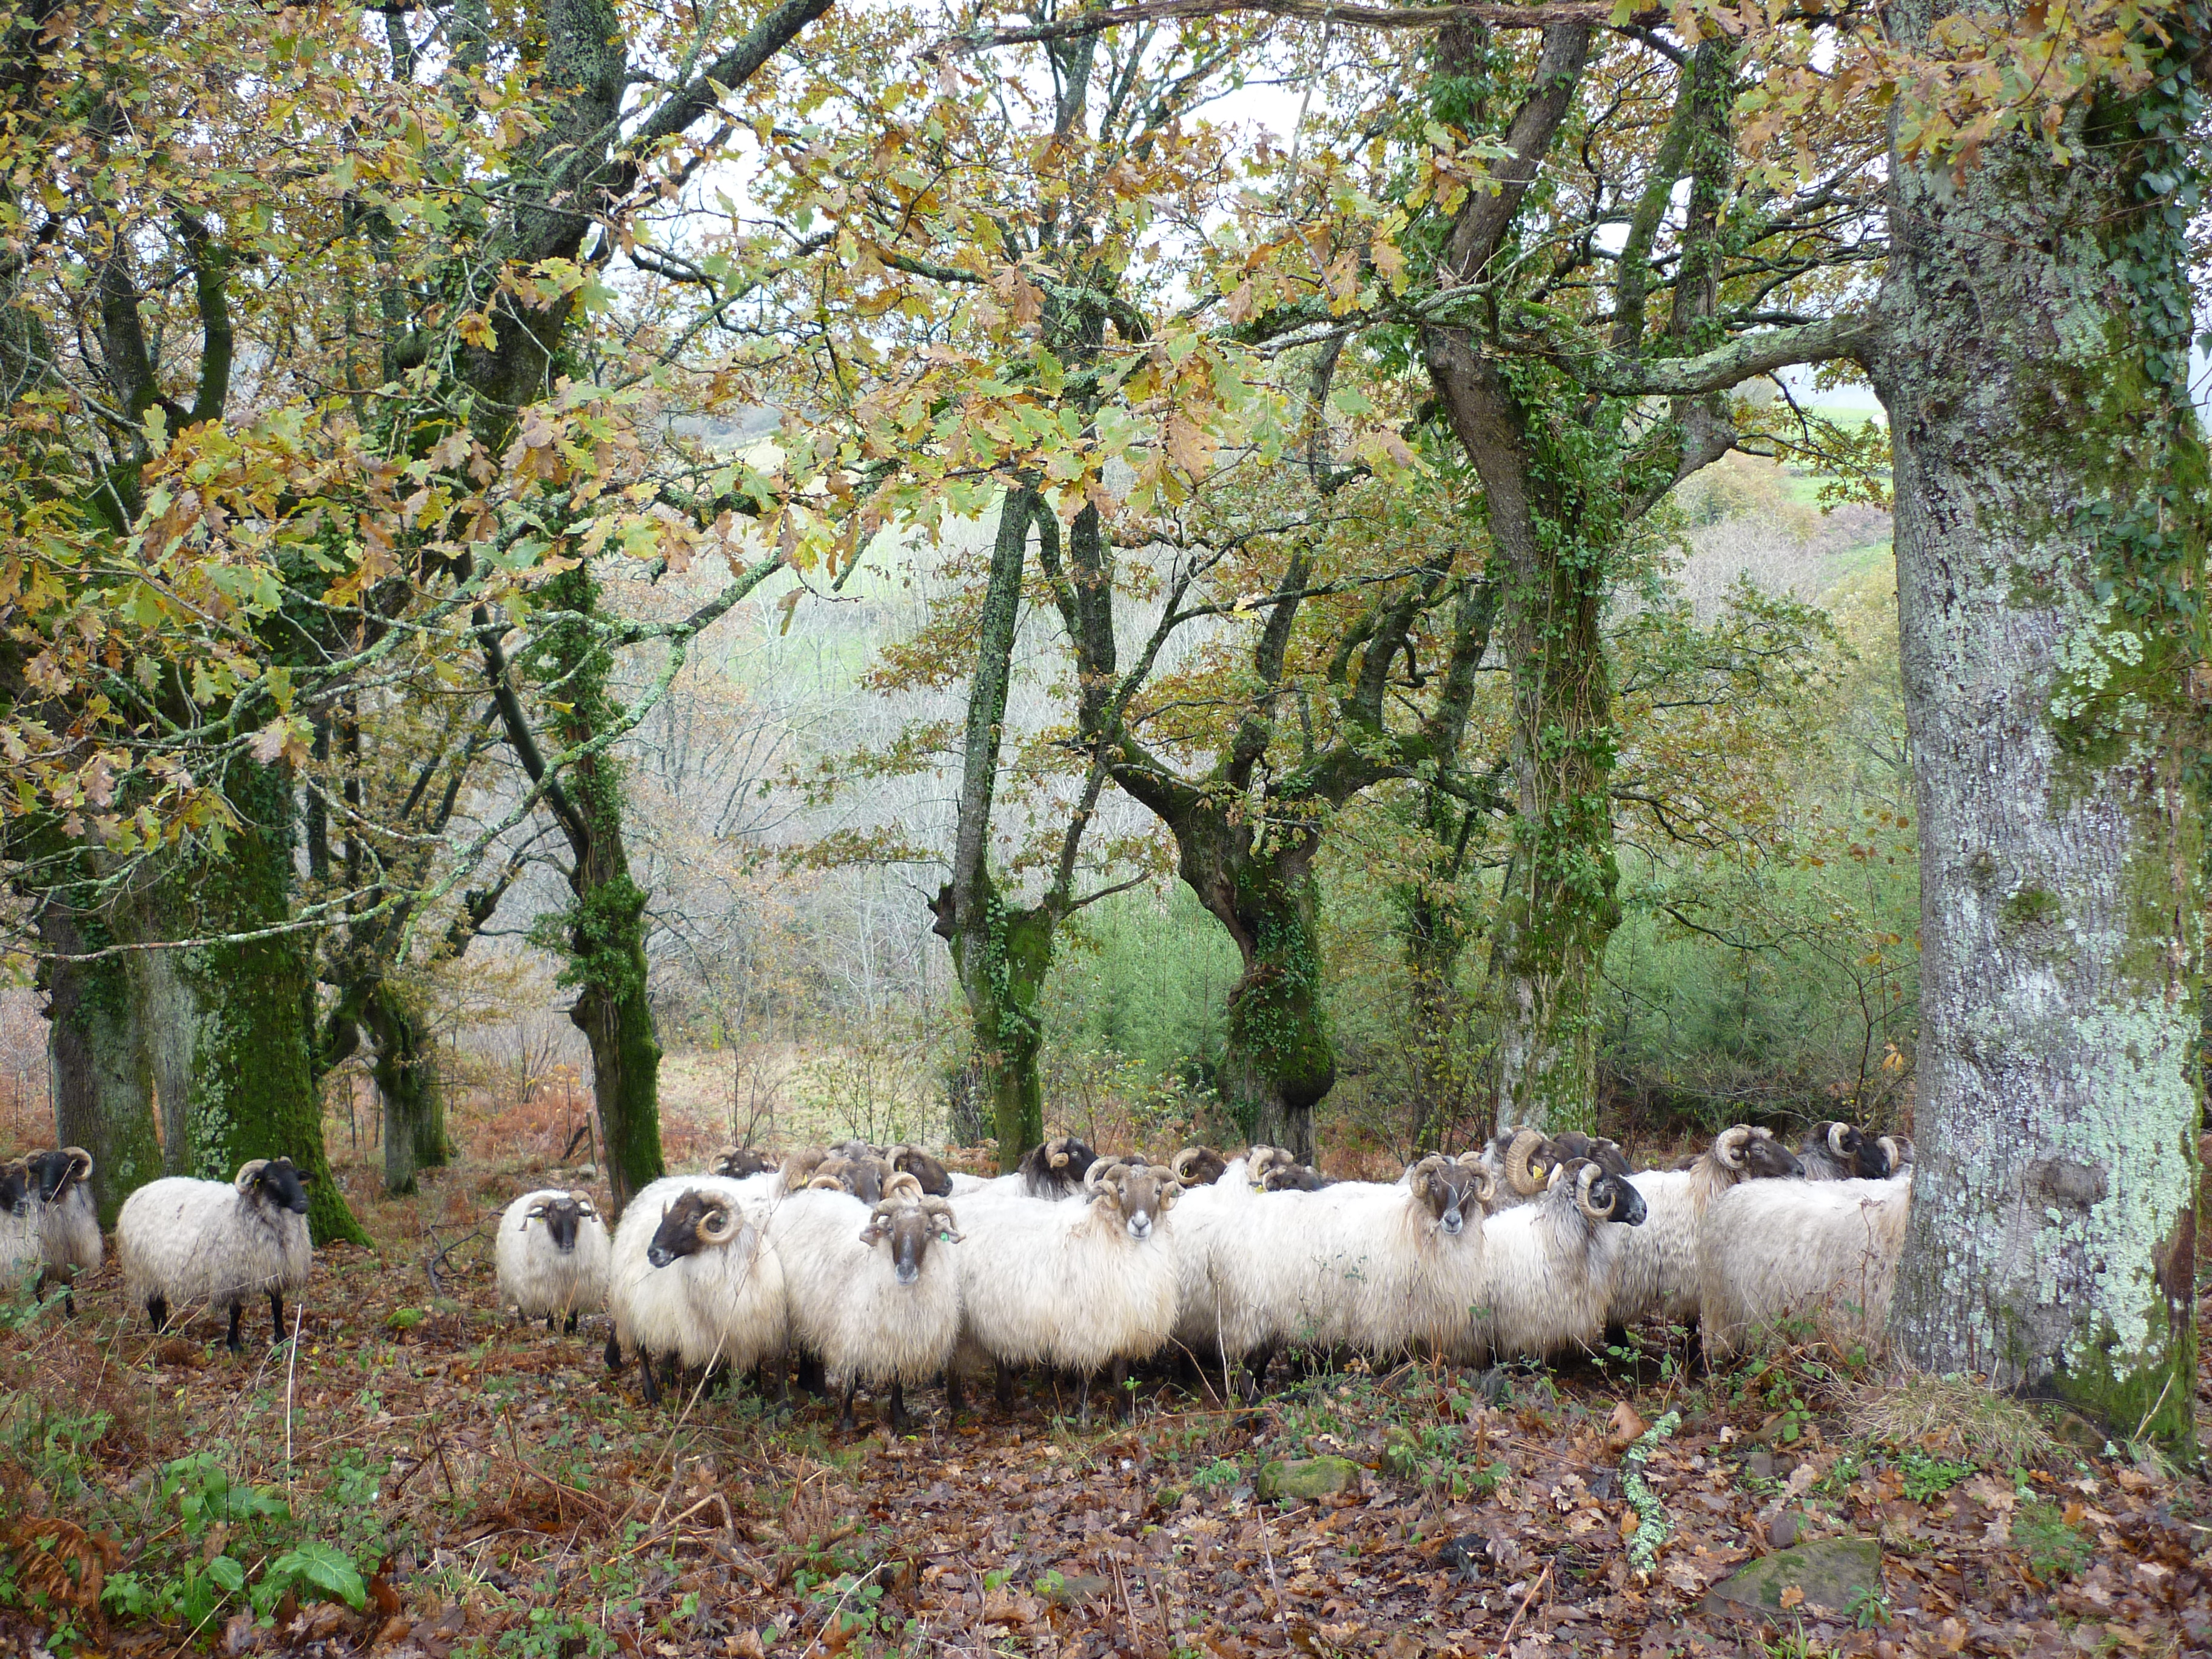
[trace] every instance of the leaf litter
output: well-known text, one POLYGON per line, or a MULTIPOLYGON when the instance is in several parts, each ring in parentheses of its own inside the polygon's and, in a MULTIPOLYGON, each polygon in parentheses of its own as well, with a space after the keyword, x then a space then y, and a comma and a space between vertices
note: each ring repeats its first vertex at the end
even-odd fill
POLYGON ((1605 1364, 1480 1373, 1424 1364, 1314 1371, 1247 1409, 1157 1370, 1133 1389, 1134 1420, 1077 1427, 1072 1381, 1032 1376, 1007 1414, 988 1398, 952 1425, 936 1390, 921 1391, 915 1435, 837 1434, 835 1404, 796 1393, 788 1414, 766 1410, 750 1388, 639 1401, 635 1373, 608 1374, 592 1320, 573 1339, 500 1316, 487 1251, 431 1235, 385 1249, 319 1251, 295 1364, 259 1339, 233 1359, 210 1317, 160 1338, 122 1316, 114 1268, 78 1286, 79 1319, 49 1310, 0 1336, 0 1653, 422 1655, 797 1656, 904 1652, 1239 1659, 1254 1653, 1553 1659, 1559 1656, 2166 1656, 2212 1649, 2212 1540, 2204 1484, 2084 1435, 2026 1434, 2027 1460, 1983 1459, 1920 1400, 1887 1419, 1868 1405, 1882 1392, 1806 1351, 1785 1350, 1709 1378, 1682 1367, 1680 1341, 1653 1330, 1605 1364), (1791 1588, 1764 1623, 1710 1598, 1713 1587, 1774 1552, 1844 1538, 1878 1540, 1881 1579, 1832 1608, 1791 1588), (1317 1457, 1348 1460, 1352 1483, 1309 1502, 1257 1498, 1262 1468, 1317 1457), (1623 1485, 1623 1454, 1637 1454, 1665 1526, 1647 1577, 1631 1566, 1639 1518, 1623 1485), (174 1469, 200 1455, 201 1508, 186 1515, 174 1469))

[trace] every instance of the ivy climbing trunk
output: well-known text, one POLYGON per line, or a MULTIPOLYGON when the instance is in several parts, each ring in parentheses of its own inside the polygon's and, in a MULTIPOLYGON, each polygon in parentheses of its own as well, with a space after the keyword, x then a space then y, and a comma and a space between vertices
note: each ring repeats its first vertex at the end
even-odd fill
POLYGON ((84 1147, 94 1159, 92 1187, 103 1228, 112 1228, 120 1203, 131 1191, 163 1174, 161 1147, 155 1122, 150 1061, 143 1036, 141 1003, 127 955, 76 962, 64 959, 118 943, 102 915, 70 902, 81 896, 64 890, 40 908, 38 922, 40 942, 52 955, 40 963, 40 982, 48 994, 48 1049, 58 1143, 84 1147))
POLYGON ((361 1028, 366 1025, 375 1050, 372 1070, 381 1109, 386 1192, 396 1195, 416 1192, 420 1170, 444 1166, 451 1158, 442 1088, 421 1013, 404 992, 379 974, 346 983, 327 1018, 317 1061, 318 1074, 325 1073, 359 1050, 361 1028))
POLYGON ((1042 1039, 1036 1000, 1050 963, 1058 916, 1050 896, 1038 907, 1010 906, 988 872, 991 822, 1028 541, 1041 504, 1036 490, 1017 486, 1002 499, 984 600, 976 626, 951 872, 932 905, 935 932, 947 939, 970 1015, 972 1042, 991 1092, 1000 1168, 1008 1173, 1043 1137, 1042 1087, 1037 1060, 1042 1039))
MULTIPOLYGON (((1871 371, 1893 424, 1902 668, 1921 820, 1923 938, 1917 1168, 1891 1332, 1907 1358, 1930 1371, 1985 1373, 1995 1386, 2066 1398, 2121 1437, 2148 1433, 2194 1460, 2195 1078, 2203 863, 2203 623, 2208 504, 2206 453, 2185 386, 2191 290, 2185 228, 2202 173, 2181 107, 2205 30, 2197 29, 2138 100, 2075 109, 2060 135, 2074 160, 2059 167, 2033 143, 1995 141, 1961 169, 1892 150, 1892 244, 1871 371)), ((1943 9, 1909 3, 1887 13, 1904 50, 1927 43, 1943 9)))
MULTIPOLYGON (((589 1043, 604 1159, 617 1214, 636 1190, 665 1173, 658 1112, 658 1072, 662 1052, 648 996, 645 892, 633 878, 623 833, 621 764, 603 750, 578 757, 548 799, 570 843, 571 907, 538 930, 538 942, 566 955, 559 981, 577 992, 569 1016, 589 1043)), ((579 748, 617 723, 621 713, 609 690, 612 656, 593 623, 599 611, 599 586, 587 564, 580 564, 546 582, 542 595, 547 609, 567 614, 546 627, 532 665, 540 679, 560 689, 550 723, 563 748, 579 748)))
POLYGON ((227 782, 226 795, 240 820, 222 852, 173 869, 168 878, 179 888, 171 909, 196 916, 196 933, 208 941, 177 953, 173 1006, 185 1023, 175 1036, 187 1059, 182 1106, 185 1171, 204 1179, 230 1181, 241 1163, 283 1156, 311 1176, 309 1222, 315 1243, 370 1243, 347 1206, 327 1164, 312 1051, 313 969, 306 933, 240 937, 289 921, 293 867, 292 793, 288 768, 240 763, 227 782))

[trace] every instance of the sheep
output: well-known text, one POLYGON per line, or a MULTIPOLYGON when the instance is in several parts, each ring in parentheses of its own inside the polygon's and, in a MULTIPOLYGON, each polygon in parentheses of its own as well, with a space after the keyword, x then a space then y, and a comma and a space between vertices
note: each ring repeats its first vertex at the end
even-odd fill
POLYGON ((1211 1186, 1221 1177, 1228 1167, 1228 1161, 1215 1149, 1201 1145, 1192 1145, 1181 1150, 1171 1158, 1169 1167, 1177 1181, 1186 1190, 1211 1186))
POLYGON ((952 1176, 951 1197, 965 1200, 979 1196, 994 1199, 1012 1194, 1059 1200, 1085 1194, 1083 1180, 1097 1155, 1079 1139, 1063 1136, 1026 1152, 1012 1173, 995 1177, 981 1177, 963 1174, 952 1176))
POLYGON ((608 1278, 609 1243, 605 1227, 587 1193, 550 1188, 527 1192, 508 1205, 499 1224, 495 1255, 501 1306, 513 1305, 524 1321, 543 1313, 550 1333, 565 1314, 567 1332, 575 1332, 581 1309, 605 1304, 608 1278))
POLYGON ((1176 1321, 1176 1256, 1167 1218, 1181 1190, 1168 1168, 1110 1169, 1083 1204, 1037 1205, 1012 1195, 962 1205, 964 1243, 959 1252, 963 1348, 995 1363, 1000 1403, 1011 1407, 1012 1367, 1039 1363, 1071 1368, 1083 1376, 1081 1416, 1088 1422, 1090 1378, 1108 1367, 1120 1407, 1128 1361, 1146 1358, 1165 1343, 1176 1321))
POLYGON ((1710 1206, 1700 1249, 1700 1289, 1705 1354, 1710 1364, 1739 1352, 1748 1332, 1794 1316, 1810 1316, 1822 1334, 1876 1346, 1882 1339, 1902 1251, 1910 1204, 1911 1176, 1906 1175, 1880 1180, 1850 1179, 1809 1183, 1753 1182, 1724 1194, 1710 1206))
POLYGON ((1456 1159, 1432 1154, 1411 1166, 1399 1183, 1340 1182, 1316 1192, 1290 1191, 1261 1198, 1206 1234, 1207 1272, 1204 1279, 1186 1268, 1187 1296, 1218 1305, 1218 1345, 1224 1355, 1246 1363, 1248 1395, 1256 1395, 1274 1352, 1288 1345, 1328 1349, 1346 1346, 1379 1353, 1423 1346, 1455 1358, 1471 1358, 1487 1346, 1474 1314, 1483 1280, 1482 1205, 1494 1186, 1473 1154, 1456 1159))
POLYGON ((1596 1163, 1603 1172, 1625 1179, 1633 1172, 1623 1148, 1616 1142, 1605 1137, 1594 1137, 1577 1131, 1568 1131, 1550 1138, 1549 1148, 1553 1164, 1586 1159, 1596 1163))
POLYGON ((313 1177, 285 1158, 246 1162, 230 1183, 181 1177, 160 1178, 132 1192, 121 1207, 116 1230, 126 1303, 144 1306, 156 1332, 166 1329, 171 1302, 229 1308, 227 1346, 234 1353, 240 1350, 243 1303, 253 1295, 266 1294, 272 1316, 273 1341, 283 1340, 283 1295, 303 1291, 313 1261, 307 1189, 313 1177))
POLYGON ((924 1194, 942 1199, 951 1196, 952 1184, 951 1174, 941 1162, 921 1147, 909 1144, 902 1144, 890 1149, 889 1160, 894 1170, 913 1175, 919 1180, 924 1194))
POLYGON ((1525 1127, 1501 1128, 1479 1155, 1480 1165, 1492 1180, 1495 1195, 1488 1208, 1493 1212, 1528 1204, 1546 1192, 1549 1175, 1559 1158, 1541 1131, 1525 1127))
POLYGON ((854 1427, 854 1398, 860 1386, 889 1383, 888 1413, 894 1434, 908 1429, 903 1389, 947 1369, 960 1333, 959 1265, 950 1252, 932 1247, 961 1241, 953 1212, 943 1198, 914 1190, 915 1176, 902 1171, 899 1188, 872 1207, 843 1193, 804 1191, 777 1206, 767 1221, 769 1244, 784 1267, 787 1316, 792 1345, 818 1358, 830 1376, 845 1379, 840 1428, 854 1427))
POLYGON ((1644 1197, 1634 1185, 1589 1160, 1555 1166, 1546 1194, 1534 1202, 1492 1215, 1483 1226, 1484 1282, 1482 1295, 1496 1357, 1544 1358, 1572 1349, 1595 1350, 1618 1282, 1626 1244, 1625 1229, 1643 1224, 1647 1211, 1644 1197))
POLYGON ((78 1272, 97 1273, 105 1257, 94 1198, 88 1183, 94 1169, 93 1157, 82 1147, 31 1152, 24 1159, 33 1187, 30 1198, 31 1218, 39 1237, 42 1265, 36 1292, 42 1297, 49 1281, 63 1285, 65 1314, 74 1318, 73 1283, 78 1272))
POLYGON ((1279 1164, 1266 1172, 1261 1183, 1261 1190, 1269 1193, 1292 1191, 1316 1192, 1333 1183, 1310 1165, 1293 1164, 1285 1165, 1279 1164))
POLYGON ((1698 1316, 1698 1239, 1706 1211, 1713 1197, 1744 1180, 1795 1177, 1802 1172, 1799 1162, 1768 1129, 1739 1123, 1723 1131, 1707 1151, 1684 1170, 1644 1171, 1628 1177, 1646 1203, 1646 1219, 1624 1243, 1620 1279, 1613 1291, 1607 1323, 1611 1328, 1621 1327, 1656 1311, 1669 1323, 1696 1324, 1698 1316))
POLYGON ((1914 1146, 1910 1137, 1896 1134, 1880 1137, 1878 1144, 1889 1160, 1892 1174, 1900 1174, 1911 1167, 1914 1162, 1914 1146))
POLYGON ((776 1169, 776 1162, 767 1155, 753 1149, 728 1146, 718 1151, 710 1173, 726 1179, 743 1179, 776 1169))
POLYGON ((1879 1139, 1867 1137, 1856 1127, 1840 1121, 1814 1124, 1798 1150, 1806 1180, 1832 1181, 1852 1179, 1886 1180, 1892 1173, 1889 1156, 1879 1139))
MULTIPOLYGON (((1257 1192, 1248 1178, 1246 1159, 1227 1160, 1213 1181, 1194 1186, 1177 1176, 1182 1186, 1176 1217, 1177 1316, 1170 1338, 1187 1363, 1219 1351, 1218 1313, 1219 1297, 1212 1274, 1212 1257, 1217 1229, 1234 1228, 1257 1192)), ((1218 1158, 1209 1148, 1186 1148, 1169 1167, 1203 1174, 1209 1158, 1218 1158), (1193 1152, 1205 1152, 1206 1158, 1191 1158, 1193 1152)))
POLYGON ((631 1198, 611 1244, 607 1304, 612 1324, 604 1357, 610 1370, 618 1370, 629 1353, 639 1355, 644 1399, 657 1403, 656 1355, 672 1377, 678 1366, 726 1364, 740 1370, 781 1361, 786 1347, 787 1323, 782 1265, 766 1245, 759 1218, 765 1206, 750 1184, 708 1176, 656 1180, 631 1198))
POLYGON ((21 1268, 41 1259, 38 1233, 31 1218, 31 1202, 35 1183, 25 1159, 18 1158, 0 1164, 0 1273, 12 1280, 21 1268))

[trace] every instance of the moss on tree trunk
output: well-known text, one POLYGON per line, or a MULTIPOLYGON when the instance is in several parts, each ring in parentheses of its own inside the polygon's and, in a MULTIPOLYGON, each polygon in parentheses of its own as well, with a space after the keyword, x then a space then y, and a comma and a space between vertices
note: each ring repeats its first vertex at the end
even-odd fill
MULTIPOLYGON (((92 1187, 103 1228, 112 1228, 119 1204, 131 1191, 163 1174, 161 1147, 155 1122, 150 1062, 143 1035, 140 1000, 127 956, 87 961, 46 960, 40 977, 49 995, 49 1057, 58 1140, 85 1148, 94 1158, 92 1187)), ((58 957, 77 956, 116 944, 114 933, 99 913, 76 908, 67 893, 54 896, 40 910, 40 942, 58 957)))
POLYGON ((249 1159, 286 1157, 311 1175, 309 1220, 316 1243, 369 1243, 346 1204, 327 1164, 312 1053, 313 975, 307 933, 288 933, 257 939, 225 939, 288 921, 292 869, 292 799, 286 769, 246 764, 229 779, 227 795, 242 821, 222 851, 174 872, 198 916, 198 931, 212 941, 181 952, 176 977, 190 1008, 185 1167, 200 1178, 228 1181, 249 1159))
POLYGON ((1230 996, 1224 1071, 1231 1113, 1255 1141, 1287 1147, 1304 1163, 1315 1158, 1313 1110, 1336 1081, 1335 1055, 1322 1003, 1318 935, 1320 894, 1310 869, 1311 847, 1258 860, 1225 823, 1221 835, 1206 839, 1224 851, 1227 866, 1194 888, 1237 943, 1244 972, 1230 996))
MULTIPOLYGON (((1893 154, 1893 240, 1874 374, 1894 428, 1902 667, 1921 819, 1923 953, 1917 1175, 1891 1332, 1914 1364, 2074 1401, 2123 1437, 2146 1432, 2194 1459, 2196 1077, 2206 723, 2191 686, 2203 653, 2209 499, 2205 448, 2186 390, 2190 270, 2174 179, 2202 173, 2179 102, 2155 75, 2139 102, 2074 110, 2063 137, 2075 159, 2058 167, 2039 143, 1997 141, 1962 169, 1893 154)), ((1896 14, 1907 51, 1936 27, 1937 9, 1906 6, 1896 14)))
MULTIPOLYGON (((1055 919, 1046 907, 1008 907, 987 875, 981 878, 984 927, 951 932, 951 945, 957 972, 969 1006, 973 1048, 991 1094, 998 1162, 1002 1173, 1012 1173, 1024 1152, 1043 1139, 1043 1092, 1039 1060, 1042 1036, 1036 1001, 1053 958, 1055 919)), ((939 906, 940 917, 950 908, 949 901, 939 906)))
POLYGON ((423 1036, 420 1012, 390 980, 380 978, 370 988, 362 1014, 377 1048, 373 1073, 382 1108, 386 1191, 396 1194, 416 1191, 419 1170, 445 1166, 451 1156, 447 1136, 445 1101, 433 1054, 423 1036))

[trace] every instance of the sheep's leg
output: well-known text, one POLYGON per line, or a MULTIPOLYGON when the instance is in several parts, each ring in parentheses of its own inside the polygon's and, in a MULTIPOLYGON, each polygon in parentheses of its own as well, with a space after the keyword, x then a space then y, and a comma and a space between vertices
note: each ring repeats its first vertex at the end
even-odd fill
POLYGON ((557 1314, 553 1311, 549 1311, 546 1316, 546 1324, 549 1334, 556 1334, 556 1328, 557 1314))
POLYGON ((281 1291, 271 1290, 268 1294, 272 1319, 272 1346, 284 1340, 283 1314, 283 1304, 281 1291))
POLYGON ((145 1304, 147 1312, 155 1334, 160 1334, 166 1330, 168 1315, 167 1303, 165 1297, 157 1294, 149 1297, 145 1304))
POLYGON ((617 1373, 622 1370, 623 1358, 618 1339, 611 1329, 604 1351, 603 1356, 607 1370, 617 1373))
POLYGON ((1087 1370, 1081 1374, 1079 1392, 1079 1409, 1078 1417, 1079 1427, 1087 1429, 1091 1421, 1089 1396, 1091 1383, 1091 1373, 1087 1370))
POLYGON ((656 1377, 653 1358, 648 1351, 640 1348, 639 1359, 644 1401, 649 1405, 658 1405, 659 1397, 659 1389, 656 1377))
POLYGON ((842 1407, 837 1426, 840 1431, 851 1432, 856 1426, 854 1407, 858 1384, 857 1370, 849 1380, 843 1397, 842 1407))
POLYGON ((994 1396, 997 1403, 1003 1411, 1011 1412, 1014 1405, 1013 1372, 1011 1364, 1002 1359, 995 1362, 994 1396))
POLYGON ((1127 1388, 1127 1359, 1118 1355, 1113 1361, 1110 1372, 1115 1401, 1111 1414, 1127 1420, 1133 1417, 1134 1395, 1127 1388))
POLYGON ((1245 1395, 1247 1404, 1255 1403, 1264 1390, 1266 1376, 1274 1353, 1273 1346, 1261 1347, 1245 1359, 1247 1379, 1245 1395))
POLYGON ((230 1307, 226 1346, 234 1353, 241 1351, 243 1346, 241 1333, 242 1314, 242 1303, 233 1303, 230 1307))
POLYGON ((889 1398, 889 1409, 891 1429, 894 1436, 902 1435, 907 1432, 911 1423, 904 1404, 902 1382, 895 1379, 890 1385, 889 1398))
POLYGON ((580 1310, 572 1309, 568 1314, 566 1324, 565 1334, 574 1336, 578 1330, 580 1320, 580 1310))
POLYGON ((963 1408, 963 1405, 959 1379, 953 1365, 948 1364, 944 1372, 944 1381, 949 1423, 956 1419, 963 1408))
POLYGON ((804 1390, 821 1398, 826 1398, 830 1393, 823 1363, 818 1357, 811 1354, 801 1354, 798 1371, 799 1386, 804 1390))

